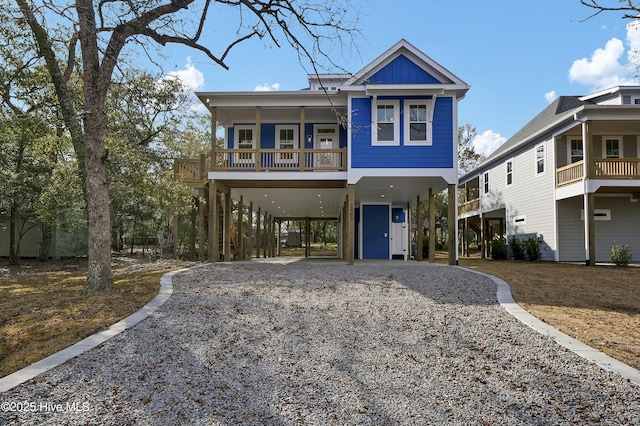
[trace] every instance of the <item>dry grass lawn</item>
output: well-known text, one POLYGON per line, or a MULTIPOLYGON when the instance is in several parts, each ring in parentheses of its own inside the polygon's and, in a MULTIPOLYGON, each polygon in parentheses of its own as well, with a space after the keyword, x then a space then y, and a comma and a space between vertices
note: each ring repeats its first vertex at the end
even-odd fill
MULTIPOLYGON (((75 265, 71 270, 48 273, 25 273, 18 268, 5 274, 9 277, 0 278, 0 378, 71 345, 94 333, 106 328, 139 309, 156 296, 159 289, 160 277, 170 269, 158 271, 114 271, 114 288, 106 293, 88 296, 84 294, 83 288, 86 277, 86 267, 75 265)), ((51 262, 51 268, 60 269, 60 263, 51 262)), ((45 263, 35 267, 40 270, 47 267, 45 263)))
POLYGON ((594 267, 546 262, 508 261, 501 261, 461 258, 459 262, 461 266, 487 273, 503 279, 510 285, 513 296, 517 303, 538 318, 568 335, 617 359, 635 368, 640 370, 640 268, 632 267, 598 266, 594 267))
MULTIPOLYGON (((56 264, 40 264, 38 273, 22 273, 0 268, 0 297, 0 378, 22 368, 109 326, 139 309, 157 294, 160 277, 170 269, 157 271, 135 270, 127 272, 127 268, 114 274, 114 289, 104 294, 87 296, 82 292, 87 270, 82 265, 69 269, 56 264), (58 272, 40 272, 47 268, 58 272)), ((459 265, 500 277, 509 283, 515 300, 532 314, 569 335, 635 368, 640 370, 640 268, 634 267, 621 268, 606 266, 591 267, 543 262, 498 261, 462 258, 459 265)))

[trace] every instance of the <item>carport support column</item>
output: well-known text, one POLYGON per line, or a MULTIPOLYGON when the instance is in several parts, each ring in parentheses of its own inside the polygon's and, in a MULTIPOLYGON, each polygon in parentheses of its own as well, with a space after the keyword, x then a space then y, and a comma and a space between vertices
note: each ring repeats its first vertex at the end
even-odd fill
POLYGON ((206 197, 207 186, 203 187, 203 191, 201 199, 198 203, 198 260, 203 262, 204 258, 204 244, 206 239, 205 226, 205 210, 204 201, 206 197))
POLYGON ((416 220, 417 224, 416 228, 417 232, 416 251, 416 260, 421 261, 424 259, 423 256, 423 215, 422 211, 423 209, 423 203, 418 195, 417 199, 416 210, 416 220))
POLYGON ((433 194, 432 188, 429 188, 429 231, 428 240, 429 244, 428 249, 428 259, 430 263, 434 263, 435 261, 436 234, 435 229, 435 194, 433 194))
POLYGON ((248 216, 247 220, 248 226, 248 239, 247 244, 248 246, 246 251, 248 254, 250 261, 253 256, 253 202, 250 202, 248 210, 248 216))
POLYGON ((457 217, 456 213, 457 209, 456 202, 456 184, 448 184, 448 222, 449 244, 449 265, 457 265, 457 257, 458 253, 457 246, 458 242, 457 229, 457 217))
POLYGON ((243 212, 244 208, 243 203, 243 196, 241 196, 237 206, 237 232, 236 243, 237 247, 235 247, 236 252, 236 256, 238 260, 244 260, 243 239, 243 232, 242 232, 244 216, 243 212))
POLYGON ((261 237, 261 229, 260 231, 261 223, 261 208, 258 208, 258 209, 256 217, 256 245, 255 243, 256 249, 256 258, 260 259, 261 237))
POLYGON ((345 248, 346 251, 345 255, 345 259, 349 265, 354 265, 354 251, 355 247, 354 243, 355 235, 355 184, 347 184, 347 209, 346 219, 347 223, 345 241, 346 241, 345 248))
POLYGON ((596 261, 595 246, 595 210, 594 206, 595 198, 593 193, 586 193, 584 196, 584 208, 585 238, 585 262, 586 266, 594 266, 596 261))
POLYGON ((310 241, 311 237, 310 220, 309 218, 306 218, 305 225, 305 257, 310 257, 310 241))
POLYGON ((219 222, 218 211, 218 200, 216 184, 214 180, 210 180, 208 187, 208 262, 211 263, 218 261, 220 256, 219 249, 219 231, 218 226, 219 222))
POLYGON ((231 261, 231 225, 232 221, 231 200, 231 190, 227 189, 224 199, 224 249, 223 251, 224 261, 231 261))

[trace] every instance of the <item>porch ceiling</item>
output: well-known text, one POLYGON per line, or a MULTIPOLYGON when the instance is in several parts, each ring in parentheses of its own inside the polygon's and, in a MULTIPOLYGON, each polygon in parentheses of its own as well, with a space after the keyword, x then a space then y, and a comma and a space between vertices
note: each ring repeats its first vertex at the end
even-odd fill
MULTIPOLYGON (((266 213, 279 218, 336 218, 340 215, 346 195, 346 181, 342 180, 320 181, 270 181, 266 180, 258 181, 219 181, 231 189, 232 199, 238 201, 242 195, 244 205, 248 206, 252 202, 254 212, 260 207, 261 213, 266 213)), ((369 203, 388 203, 415 206, 418 195, 423 202, 428 200, 428 191, 430 187, 437 193, 448 187, 442 178, 410 177, 368 177, 360 180, 356 185, 356 205, 362 202, 369 203)))

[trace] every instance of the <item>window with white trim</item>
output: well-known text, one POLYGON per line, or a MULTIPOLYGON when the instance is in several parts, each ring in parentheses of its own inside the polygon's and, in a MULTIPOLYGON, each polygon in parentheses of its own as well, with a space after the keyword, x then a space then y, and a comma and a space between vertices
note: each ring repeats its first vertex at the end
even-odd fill
POLYGON ((513 160, 510 160, 506 162, 506 185, 509 186, 513 184, 513 160))
POLYGON ((524 215, 514 216, 513 221, 514 225, 522 225, 526 224, 526 215, 524 215))
POLYGON ((536 166, 536 175, 540 175, 545 174, 545 161, 546 163, 545 147, 544 143, 543 143, 536 146, 535 153, 536 157, 535 159, 536 163, 535 168, 536 166))
POLYGON ((399 118, 399 101, 395 100, 377 100, 373 102, 373 122, 372 145, 400 145, 400 133, 399 129, 400 125, 399 118))
MULTIPOLYGON (((597 221, 611 221, 611 209, 594 209, 594 220, 597 221)), ((581 220, 584 221, 584 209, 581 209, 581 220)))
POLYGON ((622 147, 622 138, 616 136, 614 137, 608 136, 603 137, 603 158, 623 158, 622 147))
POLYGON ((429 112, 429 102, 426 100, 404 100, 404 145, 431 145, 431 141, 428 122, 429 112))
MULTIPOLYGON (((276 148, 282 150, 294 150, 298 148, 298 127, 290 125, 288 126, 281 125, 276 127, 276 148)), ((278 156, 279 160, 294 160, 294 152, 281 152, 278 156)))
POLYGON ((487 172, 485 172, 483 176, 484 192, 485 194, 489 193, 489 173, 487 172))
MULTIPOLYGON (((255 126, 234 126, 234 133, 236 144, 236 149, 244 149, 251 150, 255 149, 255 126)), ((236 156, 235 161, 246 161, 253 162, 253 155, 252 151, 247 153, 237 153, 236 156)))
POLYGON ((583 143, 582 139, 571 139, 569 142, 569 164, 577 162, 583 160, 583 143))

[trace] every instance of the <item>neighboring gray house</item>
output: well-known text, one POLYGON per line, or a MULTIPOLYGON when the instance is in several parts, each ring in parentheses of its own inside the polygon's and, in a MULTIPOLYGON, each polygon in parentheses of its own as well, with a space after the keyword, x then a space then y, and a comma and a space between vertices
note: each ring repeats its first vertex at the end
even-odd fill
MULTIPOLYGON (((87 232, 83 229, 65 229, 59 228, 53 230, 52 240, 48 255, 52 258, 62 258, 81 257, 87 255, 87 232)), ((25 232, 20 242, 20 256, 23 258, 35 258, 39 256, 42 243, 42 234, 40 225, 31 226, 27 224, 25 232)), ((0 214, 0 258, 8 257, 10 250, 9 221, 8 217, 0 214)), ((19 220, 19 226, 23 225, 22 220, 19 220)))
POLYGON ((474 170, 459 179, 459 185, 464 191, 465 196, 458 209, 460 226, 475 231, 483 241, 489 241, 496 235, 524 237, 535 236, 540 242, 544 260, 559 261, 579 261, 591 265, 597 262, 608 262, 612 243, 627 244, 635 255, 634 261, 640 260, 640 134, 640 86, 619 86, 584 96, 562 96, 556 99, 474 170))

